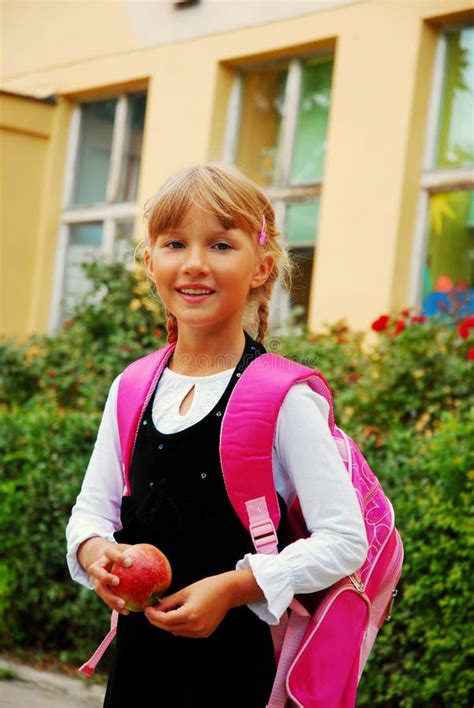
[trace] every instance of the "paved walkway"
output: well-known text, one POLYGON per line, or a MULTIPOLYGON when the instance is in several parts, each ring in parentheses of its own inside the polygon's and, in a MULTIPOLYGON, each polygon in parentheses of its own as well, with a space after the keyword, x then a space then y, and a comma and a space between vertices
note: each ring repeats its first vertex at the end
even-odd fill
POLYGON ((71 678, 62 674, 33 669, 23 664, 0 658, 0 669, 10 669, 15 672, 16 678, 9 680, 0 680, 0 708, 99 708, 103 705, 104 688, 93 684, 88 684, 80 679, 71 678))

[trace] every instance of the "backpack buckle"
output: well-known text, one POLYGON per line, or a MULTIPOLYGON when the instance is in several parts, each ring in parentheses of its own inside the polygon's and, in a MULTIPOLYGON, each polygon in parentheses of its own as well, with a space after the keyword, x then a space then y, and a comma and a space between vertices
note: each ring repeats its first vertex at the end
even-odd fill
POLYGON ((262 553, 277 553, 278 551, 277 546, 278 540, 274 525, 270 519, 250 523, 249 529, 256 551, 262 553))
POLYGON ((364 584, 362 582, 360 575, 358 571, 355 571, 354 573, 349 576, 349 578, 354 586, 360 593, 364 592, 365 588, 364 584))

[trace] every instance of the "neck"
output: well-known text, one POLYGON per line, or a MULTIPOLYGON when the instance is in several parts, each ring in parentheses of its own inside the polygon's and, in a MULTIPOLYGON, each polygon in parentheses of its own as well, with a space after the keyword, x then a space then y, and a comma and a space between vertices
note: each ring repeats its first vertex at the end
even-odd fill
POLYGON ((223 333, 222 328, 211 333, 207 328, 204 332, 194 328, 190 329, 185 326, 178 328, 178 339, 171 359, 168 366, 173 371, 191 376, 206 376, 233 368, 237 365, 243 353, 245 346, 245 336, 241 323, 231 329, 227 328, 223 333))

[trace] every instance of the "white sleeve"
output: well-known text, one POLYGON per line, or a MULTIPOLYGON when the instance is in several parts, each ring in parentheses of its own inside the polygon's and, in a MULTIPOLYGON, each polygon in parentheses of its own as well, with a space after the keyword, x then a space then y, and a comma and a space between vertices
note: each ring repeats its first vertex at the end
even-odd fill
POLYGON ((278 624, 280 618, 291 602, 295 594, 313 592, 325 589, 361 566, 365 559, 368 548, 365 527, 356 494, 329 429, 327 421, 328 405, 324 398, 312 390, 307 383, 301 382, 292 387, 285 398, 278 416, 274 448, 274 471, 276 488, 283 495, 288 506, 298 496, 310 537, 292 542, 277 555, 248 554, 237 563, 237 568, 250 567, 266 598, 248 605, 262 619, 270 624, 278 624))
POLYGON ((66 560, 72 579, 91 589, 94 587, 90 577, 80 564, 77 557, 77 551, 81 543, 90 537, 99 536, 115 543, 113 533, 121 527, 120 519, 121 501, 123 493, 122 461, 116 413, 119 376, 114 380, 108 395, 94 448, 89 462, 80 493, 78 495, 66 528, 67 550, 66 560))

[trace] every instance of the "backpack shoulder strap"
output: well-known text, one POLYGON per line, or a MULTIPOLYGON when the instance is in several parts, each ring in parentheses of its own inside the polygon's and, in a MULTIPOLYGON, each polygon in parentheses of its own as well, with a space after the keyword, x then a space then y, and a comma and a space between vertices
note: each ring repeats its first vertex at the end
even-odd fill
POLYGON ((131 363, 123 372, 119 384, 117 402, 117 418, 122 457, 122 467, 124 483, 124 495, 130 494, 129 483, 129 470, 139 421, 153 391, 157 381, 176 343, 172 343, 160 349, 131 363))
POLYGON ((325 397, 329 405, 329 423, 331 430, 335 429, 331 388, 319 372, 276 354, 266 353, 251 362, 234 388, 226 408, 222 424, 220 448, 222 470, 229 500, 245 528, 250 531, 256 550, 269 553, 276 552, 276 531, 280 518, 280 511, 274 484, 272 464, 272 449, 277 419, 280 407, 288 391, 295 383, 306 381, 316 392, 325 397))
MULTIPOLYGON (((133 362, 124 370, 120 378, 117 399, 117 418, 122 458, 122 467, 124 483, 124 495, 130 495, 129 480, 129 469, 139 421, 153 391, 157 381, 176 343, 172 343, 156 351, 133 362)), ((116 635, 118 619, 118 612, 114 610, 111 616, 110 630, 90 659, 81 666, 79 670, 83 675, 89 677, 93 674, 98 663, 116 635)))

